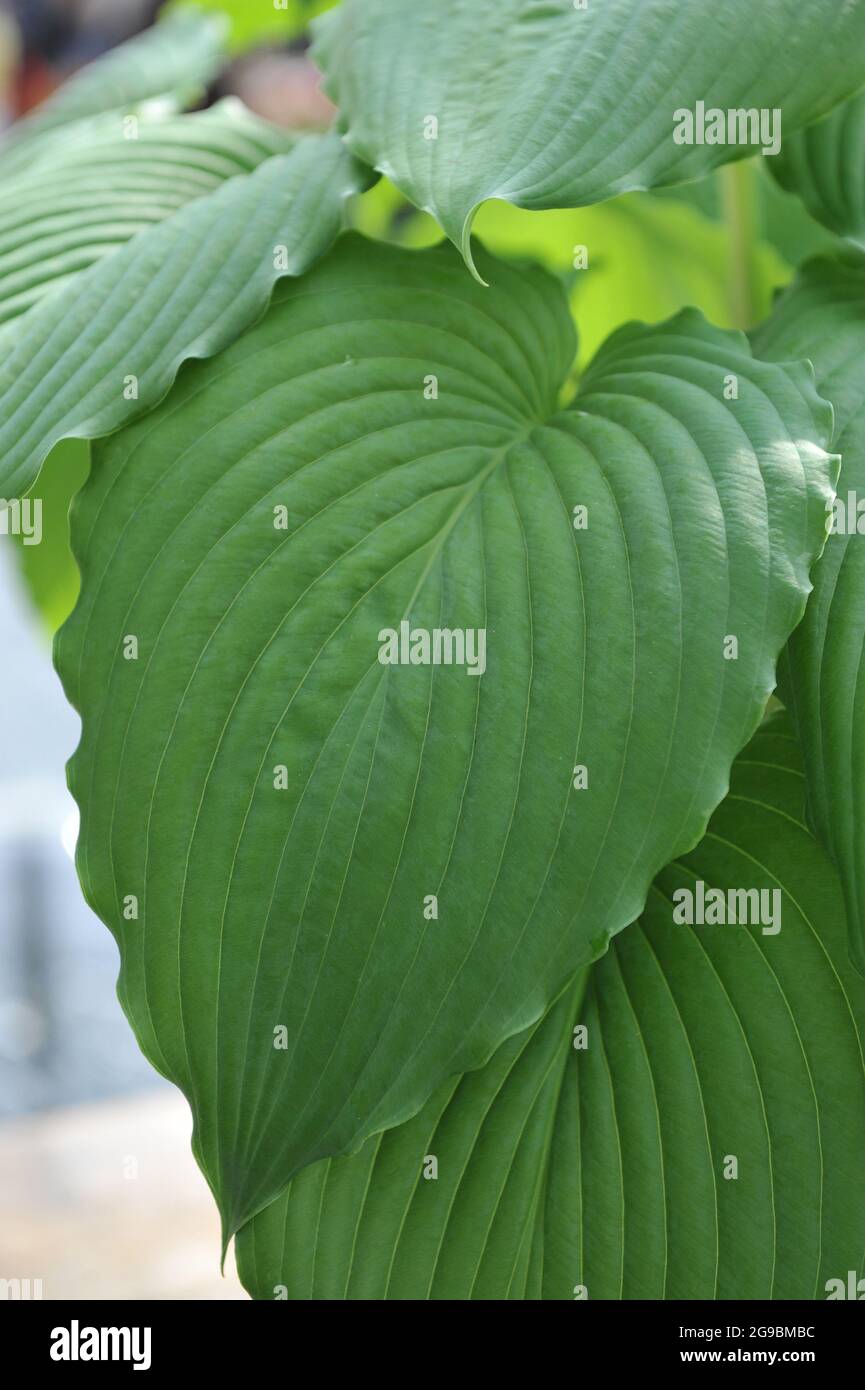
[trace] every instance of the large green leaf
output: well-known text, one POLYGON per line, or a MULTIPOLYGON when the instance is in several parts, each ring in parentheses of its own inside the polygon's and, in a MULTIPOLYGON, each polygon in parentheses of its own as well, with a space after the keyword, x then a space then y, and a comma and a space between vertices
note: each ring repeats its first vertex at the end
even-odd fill
POLYGON ((687 312, 657 329, 631 325, 613 336, 588 371, 573 409, 556 408, 576 348, 564 293, 545 273, 481 259, 496 289, 478 287, 450 248, 405 252, 350 236, 301 281, 280 286, 267 317, 217 360, 187 369, 160 410, 100 445, 73 521, 83 596, 57 644, 58 667, 84 726, 70 781, 83 812, 79 867, 87 897, 121 942, 121 996, 146 1054, 187 1092, 196 1117, 195 1145, 230 1232, 279 1192, 296 1169, 413 1114, 446 1076, 482 1065, 501 1042, 538 1019, 574 972, 638 914, 655 871, 698 840, 774 684, 774 660, 804 608, 811 562, 822 546, 835 462, 822 452, 831 417, 805 368, 768 365, 752 358, 746 340, 687 312), (476 679, 460 664, 386 666, 378 660, 382 631, 412 628, 486 631, 488 669, 476 679), (574 530, 573 508, 587 507, 588 529, 574 530), (738 660, 724 659, 728 636, 738 637, 738 660), (137 919, 123 918, 127 898, 137 898, 137 919), (723 399, 734 375, 739 399, 723 399))
POLYGON ((265 310, 274 283, 284 275, 299 275, 330 246, 341 228, 346 198, 367 184, 369 172, 356 163, 333 134, 300 138, 291 153, 266 159, 253 174, 233 178, 102 259, 7 328, 0 377, 0 497, 21 496, 32 484, 43 460, 55 442, 65 436, 92 438, 116 429, 161 400, 186 358, 211 356, 229 344, 265 310))
POLYGON ((831 536, 814 576, 815 592, 786 652, 784 695, 797 717, 805 753, 809 809, 814 824, 839 865, 845 890, 853 960, 865 972, 865 675, 862 656, 865 643, 865 257, 850 252, 844 259, 812 261, 778 303, 772 317, 755 335, 755 351, 775 360, 805 350, 814 362, 820 387, 836 408, 835 446, 843 457, 838 489, 841 529, 831 536))
POLYGON ((840 105, 826 118, 785 140, 779 157, 766 162, 783 188, 799 195, 813 217, 837 234, 865 248, 865 92, 840 105))
POLYGON ((608 954, 560 1000, 539 1026, 507 1042, 482 1071, 448 1082, 412 1121, 370 1139, 356 1156, 318 1163, 296 1176, 287 1193, 239 1232, 236 1249, 241 1277, 254 1297, 301 1299, 571 1299, 580 1285, 591 1299, 825 1299, 827 1282, 861 1270, 865 1243, 865 1071, 862 1051, 865 987, 847 963, 843 906, 833 868, 802 823, 802 781, 798 750, 782 720, 759 732, 735 766, 731 790, 697 850, 659 875, 641 920, 615 939, 608 954), (781 892, 781 931, 767 936, 759 925, 685 926, 672 922, 672 894, 699 881, 724 890, 746 887, 781 892), (587 1026, 586 1050, 573 1050, 575 1024, 587 1026))
POLYGON ((703 175, 718 164, 774 146, 770 124, 759 144, 735 142, 753 138, 750 131, 725 130, 725 143, 677 143, 673 132, 685 128, 676 113, 706 110, 782 112, 780 135, 812 122, 865 84, 865 4, 838 5, 837 0, 766 0, 758 7, 750 0, 601 0, 578 8, 572 0, 347 0, 317 21, 316 59, 325 72, 325 88, 342 111, 349 148, 393 180, 416 205, 430 211, 469 260, 471 226, 478 207, 492 197, 536 209, 590 204, 628 190, 662 186, 703 175))
POLYGON ((68 138, 49 141, 24 171, 4 182, 0 222, 0 323, 20 314, 43 296, 135 235, 238 174, 249 173, 270 156, 289 151, 295 141, 284 132, 255 117, 236 100, 227 100, 201 114, 167 116, 159 110, 144 110, 132 121, 116 112, 73 125, 68 138))
POLYGON ((225 17, 188 10, 169 17, 86 66, 30 115, 13 126, 0 144, 0 174, 17 167, 25 169, 35 143, 42 144, 41 137, 71 123, 108 111, 131 108, 148 98, 165 95, 183 100, 197 96, 221 67, 227 30, 225 17))

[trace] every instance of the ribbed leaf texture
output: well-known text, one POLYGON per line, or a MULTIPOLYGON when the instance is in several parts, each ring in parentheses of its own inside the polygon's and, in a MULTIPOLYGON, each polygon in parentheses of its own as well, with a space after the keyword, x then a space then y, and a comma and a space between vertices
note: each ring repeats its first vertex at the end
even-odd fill
POLYGON ((225 347, 265 312, 273 285, 284 275, 298 276, 329 247, 343 226, 346 200, 369 183, 369 173, 352 158, 334 134, 300 138, 290 153, 266 159, 252 174, 232 178, 99 261, 35 307, 11 331, 0 372, 0 492, 6 499, 27 492, 51 446, 63 437, 93 438, 111 432, 153 406, 165 395, 184 360, 211 356, 225 347))
POLYGON ((74 511, 74 543, 83 578, 82 600, 57 642, 57 665, 84 726, 70 781, 83 813, 78 865, 88 899, 117 935, 122 955, 121 997, 147 1055, 188 1094, 195 1114, 195 1149, 220 1204, 226 1237, 281 1191, 296 1170, 415 1114, 448 1076, 481 1066, 500 1045, 538 1020, 575 972, 639 914, 656 871, 698 841, 774 685, 776 658, 803 611, 837 465, 824 451, 831 419, 807 369, 758 362, 743 336, 714 329, 692 311, 654 329, 633 325, 614 334, 593 362, 570 409, 557 404, 576 346, 563 289, 545 274, 479 258, 494 289, 477 286, 450 247, 406 253, 349 236, 299 282, 283 282, 265 319, 216 359, 188 367, 160 409, 95 447, 92 475, 74 511), (467 650, 449 664, 383 664, 388 629, 463 634, 467 650))
POLYGON ((54 138, 59 129, 103 112, 131 110, 149 98, 164 96, 181 102, 199 97, 224 61, 227 26, 224 16, 187 9, 169 17, 87 65, 29 116, 15 124, 0 143, 0 176, 26 168, 34 152, 45 148, 44 136, 54 138))
POLYGON ((237 1240, 238 1267, 246 1287, 258 1299, 310 1300, 821 1299, 862 1264, 865 1241, 865 1072, 862 1049, 865 985, 847 963, 843 906, 834 869, 803 823, 801 757, 784 718, 760 730, 736 764, 731 789, 698 849, 657 877, 641 920, 615 939, 608 954, 570 988, 540 1024, 506 1043, 484 1069, 447 1083, 412 1121, 371 1138, 356 1156, 317 1163, 294 1179, 287 1193, 241 1230, 237 1240), (765 935, 760 925, 683 925, 673 922, 673 894, 700 882, 725 891, 745 886, 781 895, 780 932, 765 935))
POLYGON ((414 203, 432 214, 470 262, 470 229, 478 206, 492 198, 535 209, 590 204, 628 190, 663 186, 699 177, 723 162, 777 147, 777 140, 816 120, 864 85, 865 6, 829 0, 724 0, 591 0, 585 7, 568 0, 347 0, 318 20, 314 55, 325 74, 325 88, 340 108, 350 149, 392 179, 414 203), (721 112, 720 128, 711 124, 711 112, 721 112))
POLYGON ((229 99, 200 114, 174 115, 151 107, 132 117, 115 112, 73 125, 66 137, 44 142, 25 170, 3 181, 3 201, 0 210, 0 324, 19 315, 43 297, 140 232, 169 217, 186 204, 218 188, 226 179, 255 170, 268 157, 289 152, 296 141, 285 132, 256 118, 238 102, 229 99))
POLYGON ((785 139, 779 158, 767 161, 768 166, 783 188, 799 195, 810 213, 832 231, 865 249, 865 92, 839 106, 825 119, 785 139))
POLYGON ((782 359, 805 348, 815 365, 821 390, 835 407, 835 446, 842 456, 834 530, 814 574, 815 589, 803 621, 791 639, 782 667, 784 697, 797 719, 805 755, 809 811, 812 821, 840 868, 846 898, 852 958, 865 973, 865 673, 862 666, 865 643, 865 257, 852 252, 841 259, 813 261, 779 301, 771 318, 754 334, 755 350, 766 358, 782 359))

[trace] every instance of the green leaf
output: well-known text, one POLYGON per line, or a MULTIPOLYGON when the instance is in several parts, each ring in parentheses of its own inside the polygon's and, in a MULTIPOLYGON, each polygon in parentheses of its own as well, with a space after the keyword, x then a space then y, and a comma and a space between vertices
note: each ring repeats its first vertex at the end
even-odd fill
POLYGON ((742 335, 717 330, 691 311, 656 329, 632 325, 613 336, 590 368, 573 409, 556 410, 576 346, 563 290, 544 273, 481 259, 496 289, 478 287, 449 246, 414 253, 350 237, 299 282, 280 285, 266 319, 215 361, 189 367, 159 411, 99 445, 72 526, 84 586, 75 614, 58 639, 57 665, 84 726, 70 781, 83 813, 78 865, 88 899, 117 935, 122 953, 121 997, 147 1055, 185 1090, 195 1113, 195 1147, 230 1233, 282 1190, 296 1169, 414 1114, 447 1076, 482 1065, 497 1046, 541 1016, 569 978, 639 913, 657 868, 698 840, 774 684, 774 660, 803 611, 811 563, 822 546, 835 463, 821 449, 831 418, 806 369, 757 362, 742 335), (486 633, 487 671, 474 679, 465 665, 382 665, 382 631, 412 628, 486 633), (589 529, 574 530, 572 509, 588 508, 589 529), (738 637, 738 661, 723 657, 727 636, 738 637), (730 374, 738 379, 738 400, 723 399, 730 374))
POLYGON ((865 259, 854 252, 842 259, 813 261, 780 299, 770 320, 754 335, 755 352, 774 361, 805 350, 814 362, 820 389, 835 406, 835 446, 843 458, 838 490, 843 530, 831 535, 814 574, 815 593, 785 655, 783 695, 797 719, 805 754, 809 812, 816 829, 839 866, 846 897, 852 959, 865 973, 865 673, 861 667, 865 638, 865 259))
POLYGON ((238 1233, 236 1251, 241 1278, 252 1296, 264 1299, 571 1299, 580 1284, 590 1299, 825 1299, 827 1281, 860 1272, 865 1241, 865 1071, 862 1052, 865 988, 846 960, 843 906, 833 868, 802 823, 800 754, 783 719, 760 730, 735 766, 731 790, 697 850, 658 876, 643 915, 535 1027, 506 1043, 483 1070, 449 1081, 412 1121, 371 1138, 356 1156, 315 1164, 296 1177, 287 1192, 238 1233), (699 881, 724 891, 746 887, 781 892, 781 931, 771 936, 758 925, 685 926, 672 921, 673 894, 699 881), (587 1027, 586 1049, 574 1051, 574 1025, 587 1027))
POLYGON ((13 126, 0 144, 0 170, 2 174, 27 167, 33 148, 42 145, 42 137, 67 125, 105 112, 127 110, 152 97, 171 96, 183 101, 195 98, 222 66, 226 28, 225 18, 186 10, 166 19, 84 67, 35 111, 13 126))
POLYGON ((232 176, 250 172, 270 156, 290 150, 295 142, 284 132, 252 115, 237 100, 229 99, 201 114, 165 116, 165 111, 145 109, 133 118, 114 113, 74 124, 67 137, 48 141, 23 171, 5 182, 0 218, 0 323, 17 316, 45 295, 147 227, 170 216, 187 203, 211 191, 232 176))
POLYGON ((836 234, 865 249, 865 92, 836 108, 828 117, 785 140, 779 157, 766 162, 783 189, 799 195, 811 215, 836 234))
POLYGON ((67 436, 90 438, 109 433, 153 406, 165 395, 185 359, 211 356, 229 344, 265 310, 274 283, 284 275, 299 275, 330 246, 341 228, 346 198, 366 185, 369 174, 350 157, 334 134, 301 138, 291 153, 266 159, 253 174, 231 179, 104 258, 31 310, 4 341, 10 346, 0 369, 0 492, 5 499, 23 494, 32 484, 52 444, 67 436))
POLYGON ((811 123, 864 84, 861 49, 865 40, 865 7, 828 0, 773 0, 756 11, 752 0, 687 0, 608 0, 577 9, 572 0, 440 0, 429 6, 406 0, 343 0, 342 6, 317 20, 314 56, 325 73, 325 89, 341 110, 350 149, 392 179, 417 206, 432 213, 469 262, 472 221, 481 203, 497 198, 531 209, 587 205, 626 191, 662 186, 702 176, 717 165, 773 146, 771 126, 758 141, 755 132, 724 128, 724 143, 696 143, 705 134, 702 119, 694 124, 692 143, 677 143, 673 132, 688 134, 681 112, 696 114, 699 101, 709 110, 782 113, 780 134, 811 123))

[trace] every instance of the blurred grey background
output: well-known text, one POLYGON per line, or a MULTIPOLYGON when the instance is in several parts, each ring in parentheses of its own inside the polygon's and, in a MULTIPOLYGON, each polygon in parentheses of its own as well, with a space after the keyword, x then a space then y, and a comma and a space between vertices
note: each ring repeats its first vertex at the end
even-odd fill
POLYGON ((72 859, 77 831, 77 809, 65 785, 64 767, 78 740, 78 719, 67 703, 52 666, 49 639, 34 621, 31 599, 24 591, 11 543, 4 536, 0 549, 0 646, 5 677, 0 684, 0 727, 4 731, 0 768, 0 1118, 47 1107, 98 1099, 140 1086, 163 1084, 140 1054, 114 994, 119 956, 109 933, 87 908, 78 885, 72 859))

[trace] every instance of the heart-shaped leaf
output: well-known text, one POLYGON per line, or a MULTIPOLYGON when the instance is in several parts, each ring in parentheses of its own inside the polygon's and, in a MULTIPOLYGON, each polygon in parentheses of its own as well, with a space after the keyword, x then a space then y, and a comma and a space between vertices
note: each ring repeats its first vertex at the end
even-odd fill
POLYGON ((281 287, 265 320, 217 360, 186 371, 161 409, 100 445, 73 524, 83 597, 58 642, 58 666, 84 726, 70 781, 83 812, 79 868, 88 898, 121 940, 121 995, 147 1054, 188 1093, 196 1115, 196 1149, 231 1232, 278 1192, 298 1168, 414 1113, 446 1076, 480 1066, 503 1040, 534 1022, 577 969, 639 914, 654 872, 699 838, 774 684, 775 657, 804 610, 810 565, 822 546, 835 463, 821 449, 831 418, 806 369, 757 362, 742 335, 714 329, 692 310, 657 328, 630 326, 614 334, 588 371, 573 409, 556 407, 576 347, 563 289, 545 274, 494 263, 496 292, 478 287, 449 248, 407 253, 351 236, 302 281, 281 287))
POLYGON ((865 645, 865 257, 851 252, 844 259, 812 261, 778 303, 772 316, 753 337, 758 354, 776 360, 806 348, 814 363, 820 387, 836 408, 835 446, 843 457, 832 531, 814 575, 815 590, 803 621, 791 639, 783 665, 785 698, 796 715, 805 752, 809 812, 815 827, 840 868, 846 898, 853 961, 865 973, 865 675, 862 656, 865 645))
POLYGON ((783 718, 760 730, 735 766, 732 787, 698 849, 657 878, 643 915, 535 1027, 506 1043, 483 1070, 449 1081, 411 1122, 371 1138, 358 1154, 313 1165, 295 1178, 286 1194, 239 1231, 236 1247, 240 1274, 249 1292, 262 1299, 722 1299, 808 1299, 847 1296, 850 1274, 858 1281, 865 1244, 865 1071, 862 1053, 865 987, 846 959, 843 905, 833 868, 802 823, 802 778, 797 747, 783 718), (680 925, 673 920, 674 896, 703 882, 705 892, 753 890, 778 907, 780 931, 762 924, 680 925))
POLYGON ((0 209, 0 323, 15 317, 89 265, 233 176, 251 172, 270 156, 288 152, 295 142, 287 133, 256 118, 235 100, 227 100, 202 113, 166 116, 163 109, 146 109, 133 118, 114 113, 74 124, 67 139, 50 141, 25 170, 3 182, 3 203, 0 209))
POLYGON ((779 158, 767 160, 767 165, 783 188, 799 195, 811 215, 835 233, 865 248, 865 92, 836 108, 827 118, 785 139, 779 158))
POLYGON ((342 227, 346 198, 368 185, 369 171, 357 164, 334 135, 302 137, 290 153, 267 159, 251 174, 233 178, 100 260, 5 330, 7 351, 0 367, 0 492, 4 498, 20 496, 30 488, 48 451, 62 437, 93 438, 110 432, 150 408, 165 395, 184 360, 212 356, 230 343, 265 311, 274 282, 286 275, 299 275, 329 247, 342 227))
POLYGON ((470 229, 478 206, 492 197, 533 209, 591 204, 624 191, 666 185, 701 176, 722 162, 776 147, 786 134, 817 119, 865 83, 861 54, 865 38, 865 5, 839 5, 836 0, 771 0, 756 7, 751 0, 607 0, 578 5, 570 0, 347 0, 319 20, 314 55, 325 74, 325 88, 342 111, 349 148, 393 180, 414 203, 432 213, 470 262, 470 229))

